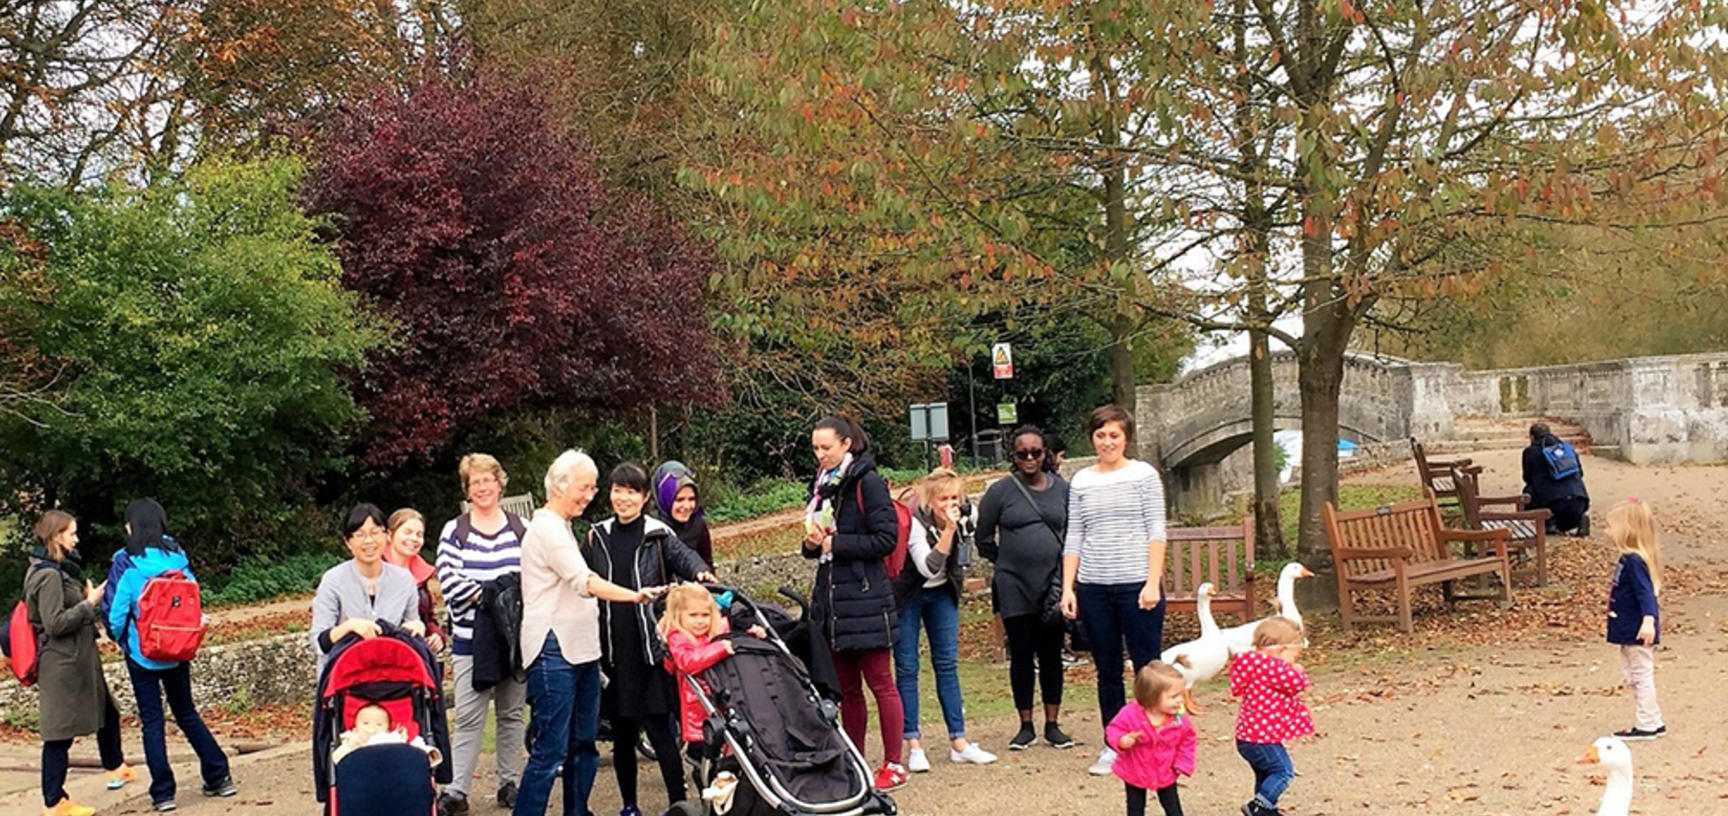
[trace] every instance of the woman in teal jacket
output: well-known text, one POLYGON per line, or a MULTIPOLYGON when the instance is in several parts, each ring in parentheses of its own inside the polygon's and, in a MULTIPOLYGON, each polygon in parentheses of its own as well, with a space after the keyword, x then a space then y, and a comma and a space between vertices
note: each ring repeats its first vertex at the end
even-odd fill
POLYGON ((176 569, 193 578, 184 549, 166 532, 165 510, 153 499, 134 500, 125 511, 128 545, 114 556, 109 582, 114 594, 105 611, 111 637, 125 645, 127 667, 136 699, 151 782, 149 790, 154 811, 163 812, 175 810, 176 783, 165 745, 164 696, 177 724, 199 758, 203 781, 202 794, 211 797, 231 797, 237 794, 226 756, 202 719, 192 698, 189 664, 157 662, 142 655, 135 625, 139 596, 148 580, 176 569))

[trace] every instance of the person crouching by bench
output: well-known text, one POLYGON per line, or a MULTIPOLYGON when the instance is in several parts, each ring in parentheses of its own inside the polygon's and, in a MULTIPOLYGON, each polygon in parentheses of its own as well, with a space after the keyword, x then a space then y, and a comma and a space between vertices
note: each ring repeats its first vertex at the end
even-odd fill
POLYGON ((1552 514, 1545 530, 1550 534, 1573 532, 1580 537, 1589 535, 1589 497, 1583 478, 1581 463, 1568 474, 1557 478, 1544 450, 1564 445, 1546 423, 1538 422, 1530 426, 1531 443, 1522 453, 1523 492, 1531 498, 1526 509, 1548 509, 1552 514))

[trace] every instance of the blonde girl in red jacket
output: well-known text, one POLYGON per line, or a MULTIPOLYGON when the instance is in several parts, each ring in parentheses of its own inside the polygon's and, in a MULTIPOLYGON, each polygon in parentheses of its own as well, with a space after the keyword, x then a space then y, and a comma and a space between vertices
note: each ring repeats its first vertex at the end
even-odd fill
MULTIPOLYGON (((711 592, 701 585, 685 583, 675 586, 667 593, 666 610, 658 624, 660 633, 668 645, 667 667, 675 674, 680 698, 681 739, 685 742, 687 754, 698 761, 704 748, 702 724, 707 715, 696 693, 687 681, 688 676, 697 675, 735 653, 732 640, 715 640, 731 630, 711 592)), ((767 632, 759 627, 751 627, 750 633, 764 638, 767 632)))

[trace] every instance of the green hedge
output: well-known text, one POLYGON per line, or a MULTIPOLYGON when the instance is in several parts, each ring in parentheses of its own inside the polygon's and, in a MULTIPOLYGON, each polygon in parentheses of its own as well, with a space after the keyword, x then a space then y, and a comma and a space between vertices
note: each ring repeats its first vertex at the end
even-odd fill
POLYGON ((344 559, 331 552, 319 551, 299 554, 278 560, 250 560, 242 563, 228 574, 206 578, 203 600, 208 606, 226 606, 270 601, 279 598, 305 594, 314 591, 323 573, 344 559))

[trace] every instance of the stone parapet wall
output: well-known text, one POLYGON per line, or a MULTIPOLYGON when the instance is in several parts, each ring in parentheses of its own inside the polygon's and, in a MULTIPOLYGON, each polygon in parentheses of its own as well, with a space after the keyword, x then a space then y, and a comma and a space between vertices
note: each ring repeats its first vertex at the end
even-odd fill
MULTIPOLYGON (((242 709, 261 704, 312 704, 316 694, 316 661, 311 652, 306 633, 302 631, 260 640, 226 644, 202 649, 192 665, 191 677, 195 701, 204 709, 230 705, 242 709)), ((22 686, 8 674, 0 684, 0 711, 24 721, 19 724, 35 723, 38 708, 36 688, 22 686)), ((108 685, 122 713, 135 713, 136 707, 128 674, 123 660, 109 660, 103 663, 108 685)))

